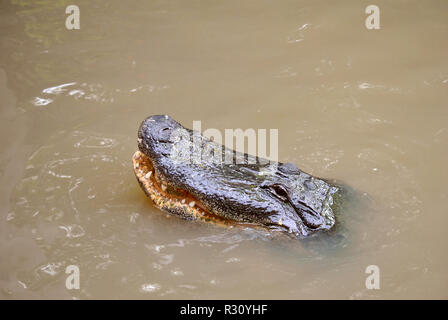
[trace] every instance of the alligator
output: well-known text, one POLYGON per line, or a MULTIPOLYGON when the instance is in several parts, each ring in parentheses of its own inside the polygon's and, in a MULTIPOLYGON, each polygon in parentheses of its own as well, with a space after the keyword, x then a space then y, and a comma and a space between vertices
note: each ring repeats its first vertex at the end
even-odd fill
POLYGON ((186 128, 167 115, 154 115, 145 119, 141 124, 138 131, 138 149, 133 156, 134 171, 140 186, 156 207, 166 212, 189 220, 202 221, 224 226, 262 229, 268 232, 287 234, 294 238, 303 239, 320 232, 327 232, 335 226, 338 201, 342 201, 342 187, 336 181, 315 177, 298 169, 295 164, 277 162, 235 151, 206 138, 199 132, 186 128))

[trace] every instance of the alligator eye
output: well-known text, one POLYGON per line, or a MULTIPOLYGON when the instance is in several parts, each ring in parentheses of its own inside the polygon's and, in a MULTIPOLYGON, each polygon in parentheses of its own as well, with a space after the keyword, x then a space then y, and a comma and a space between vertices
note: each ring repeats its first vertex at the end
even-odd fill
POLYGON ((273 184, 275 185, 270 185, 263 188, 266 188, 273 194, 280 199, 284 201, 287 201, 288 199, 288 194, 286 188, 279 184, 273 184))

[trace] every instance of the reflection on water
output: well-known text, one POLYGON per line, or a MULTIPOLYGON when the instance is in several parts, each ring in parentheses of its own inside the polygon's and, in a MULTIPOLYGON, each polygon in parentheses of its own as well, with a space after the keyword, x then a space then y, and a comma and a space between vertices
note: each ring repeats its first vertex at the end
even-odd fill
POLYGON ((336 6, 330 1, 317 4, 311 1, 262 2, 248 1, 215 2, 154 1, 150 3, 81 1, 81 30, 65 30, 64 1, 13 1, 0 3, 1 48, 0 75, 1 108, 0 205, 1 296, 7 298, 347 298, 447 298, 445 234, 447 190, 445 185, 448 132, 447 88, 448 84, 446 2, 436 1, 381 5, 383 29, 369 32, 364 26, 364 6, 355 1, 336 6), (139 123, 150 114, 168 114, 189 128, 194 120, 201 120, 206 128, 279 128, 279 160, 296 163, 301 169, 320 177, 337 179, 353 189, 353 196, 339 219, 339 228, 332 233, 303 242, 275 239, 254 230, 236 230, 185 221, 154 209, 139 187, 132 170, 131 157, 136 149, 136 134, 139 123), (365 267, 374 264, 381 268, 381 290, 365 289, 365 267), (80 290, 66 290, 66 266, 79 265, 81 278, 80 290))
POLYGON ((45 98, 39 97, 35 97, 32 103, 36 106, 45 106, 56 101, 56 95, 62 95, 68 97, 72 97, 77 100, 80 99, 91 100, 102 103, 114 103, 114 95, 133 93, 140 91, 152 92, 169 88, 167 85, 160 86, 152 85, 143 85, 133 88, 125 90, 119 89, 104 89, 101 84, 91 84, 83 83, 79 85, 75 82, 52 87, 42 90, 42 93, 45 98))

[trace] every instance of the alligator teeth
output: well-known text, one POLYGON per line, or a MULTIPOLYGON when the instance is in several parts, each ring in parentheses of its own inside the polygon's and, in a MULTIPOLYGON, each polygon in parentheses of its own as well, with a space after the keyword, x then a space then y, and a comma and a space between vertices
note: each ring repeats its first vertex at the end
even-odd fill
POLYGON ((278 223, 281 227, 283 225, 282 220, 282 219, 281 217, 278 223))
POLYGON ((148 179, 151 177, 152 171, 151 171, 147 173, 146 172, 145 178, 148 179))
POLYGON ((138 162, 135 164, 135 168, 139 168, 139 163, 138 162))
POLYGON ((161 188, 163 191, 166 191, 167 187, 164 183, 163 185, 162 183, 161 188))
POLYGON ((195 205, 195 201, 191 201, 189 204, 190 207, 194 207, 195 205))
POLYGON ((138 138, 138 143, 141 144, 142 143, 142 139, 140 138, 138 138))
POLYGON ((185 204, 185 199, 182 199, 181 202, 183 204, 185 204))

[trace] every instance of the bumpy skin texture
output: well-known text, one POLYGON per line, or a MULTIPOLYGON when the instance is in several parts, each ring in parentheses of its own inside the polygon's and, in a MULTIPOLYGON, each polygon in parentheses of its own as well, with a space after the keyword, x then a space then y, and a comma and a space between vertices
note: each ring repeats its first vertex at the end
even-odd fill
MULTIPOLYGON (((322 230, 328 230, 333 227, 335 220, 333 209, 333 197, 338 194, 339 188, 325 180, 314 177, 298 169, 293 163, 270 163, 266 160, 233 151, 211 141, 197 133, 183 127, 169 116, 163 115, 155 115, 143 120, 138 132, 138 149, 151 160, 157 179, 170 188, 185 190, 201 203, 206 210, 215 215, 232 221, 253 224, 273 230, 289 233, 299 238, 303 238, 322 230), (216 163, 217 158, 197 160, 198 150, 204 150, 221 151, 223 161, 216 163), (227 154, 235 160, 230 164, 224 160, 227 154), (241 160, 236 164, 236 158, 241 160)), ((177 214, 176 210, 172 210, 168 207, 162 207, 166 211, 177 214)))

